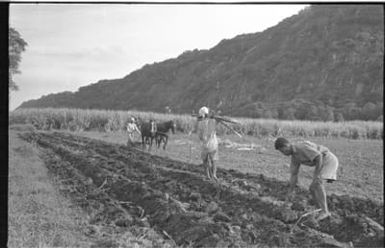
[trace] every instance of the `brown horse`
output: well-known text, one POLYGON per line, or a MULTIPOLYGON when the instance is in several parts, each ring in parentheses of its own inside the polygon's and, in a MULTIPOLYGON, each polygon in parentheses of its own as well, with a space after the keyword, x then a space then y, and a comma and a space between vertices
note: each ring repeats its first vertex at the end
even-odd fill
POLYGON ((157 124, 156 141, 157 148, 159 148, 162 141, 164 142, 163 148, 165 151, 168 141, 168 133, 170 129, 174 135, 175 133, 176 125, 174 121, 171 120, 166 122, 160 123, 157 124))
POLYGON ((155 138, 157 130, 157 125, 155 121, 154 120, 150 120, 147 124, 147 122, 141 124, 142 143, 143 149, 144 150, 146 146, 147 141, 149 141, 149 148, 148 150, 150 151, 152 147, 153 141, 155 138))

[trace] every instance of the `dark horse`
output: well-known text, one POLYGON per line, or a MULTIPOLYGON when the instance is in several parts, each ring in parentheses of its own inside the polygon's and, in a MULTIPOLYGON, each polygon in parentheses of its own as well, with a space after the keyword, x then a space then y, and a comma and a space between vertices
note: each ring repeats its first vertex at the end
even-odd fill
POLYGON ((142 144, 144 150, 146 146, 146 141, 149 140, 149 150, 151 150, 154 138, 155 138, 157 130, 157 125, 155 121, 153 120, 148 121, 150 122, 141 123, 142 144))
POLYGON ((162 141, 164 142, 163 148, 165 151, 168 140, 168 131, 171 130, 174 135, 175 133, 176 125, 173 120, 161 123, 159 123, 157 124, 156 141, 157 148, 159 148, 162 141))

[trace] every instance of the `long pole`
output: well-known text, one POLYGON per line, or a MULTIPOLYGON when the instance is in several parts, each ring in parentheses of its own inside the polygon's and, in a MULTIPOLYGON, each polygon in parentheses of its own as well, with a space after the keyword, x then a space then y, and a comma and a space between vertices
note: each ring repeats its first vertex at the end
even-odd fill
POLYGON ((230 126, 226 124, 228 123, 225 123, 222 121, 219 122, 230 130, 234 132, 235 134, 241 138, 244 137, 230 126))

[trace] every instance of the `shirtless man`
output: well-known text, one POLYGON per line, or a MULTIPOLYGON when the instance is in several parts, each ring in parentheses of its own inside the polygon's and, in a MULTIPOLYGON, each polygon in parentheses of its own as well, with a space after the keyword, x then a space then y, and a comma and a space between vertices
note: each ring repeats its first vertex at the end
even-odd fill
POLYGON ((321 220, 330 216, 327 204, 327 197, 323 183, 325 179, 330 183, 336 180, 339 163, 337 157, 329 151, 329 149, 323 146, 315 144, 309 141, 294 143, 289 142, 287 139, 281 137, 276 139, 275 144, 275 148, 285 155, 287 156, 291 156, 291 161, 290 170, 291 174, 290 181, 289 196, 293 194, 295 186, 297 185, 299 168, 301 164, 307 165, 315 168, 313 176, 313 181, 311 184, 309 189, 313 199, 321 210, 317 220, 321 220))
POLYGON ((140 136, 141 134, 141 133, 137 126, 133 117, 131 117, 127 125, 128 138, 127 145, 128 146, 132 145, 134 142, 134 133, 137 132, 140 136))
POLYGON ((216 134, 216 130, 217 120, 210 118, 209 109, 206 107, 202 107, 199 111, 197 121, 195 128, 197 132, 199 139, 201 142, 201 157, 204 166, 206 170, 207 177, 211 180, 218 180, 216 173, 217 169, 215 164, 218 159, 218 142, 216 134))

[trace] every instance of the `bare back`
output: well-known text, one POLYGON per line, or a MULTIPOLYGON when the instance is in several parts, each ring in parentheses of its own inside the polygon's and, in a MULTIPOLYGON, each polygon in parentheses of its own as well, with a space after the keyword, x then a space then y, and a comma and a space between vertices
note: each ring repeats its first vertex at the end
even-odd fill
POLYGON ((208 118, 208 119, 199 120, 197 124, 197 130, 198 136, 200 140, 202 143, 202 148, 210 151, 215 150, 218 148, 218 141, 216 135, 216 121, 217 120, 208 118))

